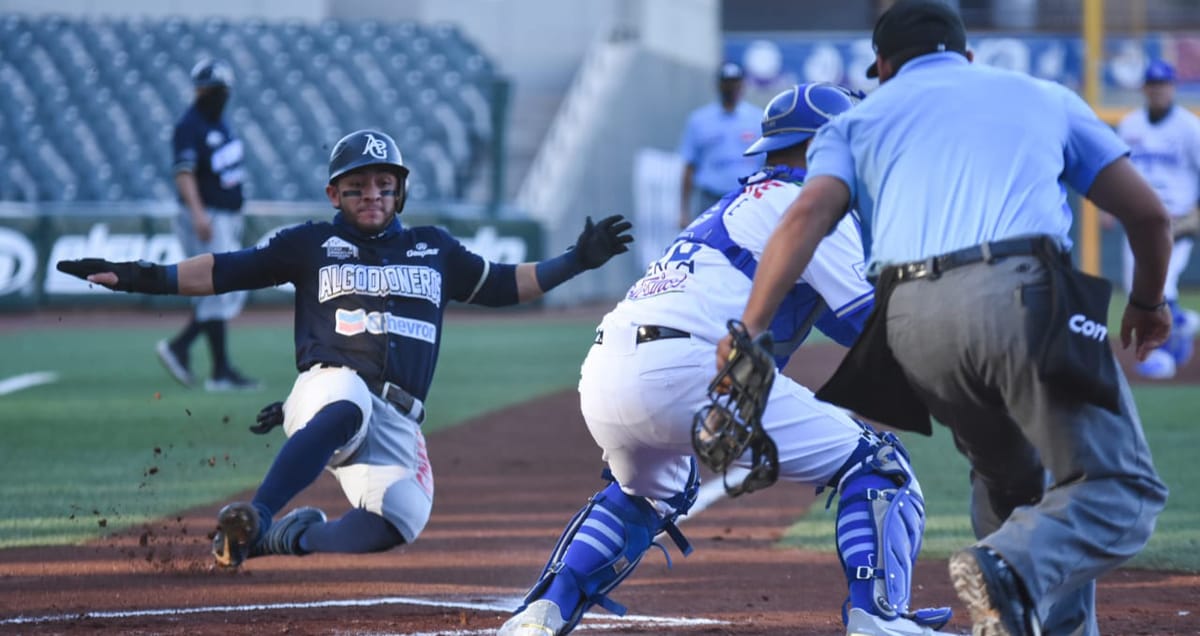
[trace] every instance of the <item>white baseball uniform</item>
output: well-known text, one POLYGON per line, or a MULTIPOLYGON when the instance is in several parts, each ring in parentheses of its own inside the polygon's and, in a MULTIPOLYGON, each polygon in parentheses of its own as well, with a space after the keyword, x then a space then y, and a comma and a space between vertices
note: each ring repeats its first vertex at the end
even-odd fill
MULTIPOLYGON (((1146 108, 1140 108, 1128 114, 1118 125, 1117 133, 1131 148, 1130 160, 1157 194, 1171 216, 1182 217, 1192 212, 1200 199, 1200 119, 1186 108, 1175 105, 1161 121, 1151 123, 1146 108)), ((1178 299, 1178 281, 1189 260, 1193 246, 1193 238, 1183 238, 1175 242, 1170 261, 1164 295, 1169 299, 1178 299)), ((1128 291, 1132 281, 1132 253, 1126 243, 1124 264, 1125 286, 1128 291)))
MULTIPOLYGON (((582 413, 611 470, 626 493, 661 500, 682 491, 690 472, 692 416, 708 402, 707 385, 714 375, 715 343, 728 332, 726 321, 741 315, 751 288, 752 270, 787 206, 799 195, 800 187, 779 174, 760 173, 738 194, 694 221, 630 289, 625 298, 604 318, 598 330, 602 335, 584 360, 579 387, 582 413), (637 343, 637 327, 650 325, 680 330, 692 335, 637 343)), ((812 311, 823 315, 816 325, 846 344, 856 336, 873 303, 873 289, 864 277, 864 252, 856 217, 849 213, 822 243, 771 328, 778 341, 790 341, 792 350, 809 332, 812 311)), ((777 374, 762 421, 778 447, 781 479, 818 485, 827 483, 858 445, 861 428, 838 407, 818 401, 810 390, 777 374)), ((777 361, 782 363, 790 353, 777 350, 777 361)), ((789 174, 803 178, 801 170, 789 174)))

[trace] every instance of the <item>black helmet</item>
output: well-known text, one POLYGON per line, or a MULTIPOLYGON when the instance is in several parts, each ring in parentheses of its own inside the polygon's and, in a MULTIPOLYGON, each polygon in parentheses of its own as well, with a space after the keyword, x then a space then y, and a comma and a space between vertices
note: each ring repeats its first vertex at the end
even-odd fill
POLYGON ((363 129, 349 134, 340 139, 331 151, 329 163, 329 183, 331 184, 339 177, 346 173, 366 166, 379 165, 390 166, 394 169, 401 183, 404 183, 409 172, 408 168, 404 166, 401 154, 395 141, 388 135, 377 130, 363 129))
POLYGON ((190 75, 194 88, 200 88, 216 86, 231 88, 234 81, 233 69, 225 61, 210 59, 204 59, 197 63, 193 68, 190 75))

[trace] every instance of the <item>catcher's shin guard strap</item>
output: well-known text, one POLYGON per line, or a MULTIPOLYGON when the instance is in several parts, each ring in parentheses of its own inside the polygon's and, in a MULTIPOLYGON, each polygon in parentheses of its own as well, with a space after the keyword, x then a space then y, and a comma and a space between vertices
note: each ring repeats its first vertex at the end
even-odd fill
POLYGON ((864 439, 849 461, 854 463, 844 468, 838 488, 840 495, 838 510, 838 552, 847 576, 852 600, 859 600, 856 606, 873 614, 887 618, 901 616, 936 629, 949 620, 951 613, 949 608, 910 610, 912 572, 921 547, 925 516, 923 495, 900 440, 890 433, 878 434, 864 424, 864 439), (854 593, 857 584, 870 582, 870 590, 860 595, 854 593), (871 533, 872 537, 863 536, 864 531, 871 533))
POLYGON ((692 549, 674 523, 677 517, 694 503, 699 483, 698 473, 693 466, 688 488, 667 502, 676 512, 663 516, 645 498, 628 496, 615 481, 592 497, 588 504, 575 515, 567 525, 538 581, 526 596, 518 612, 537 599, 547 598, 559 605, 567 622, 563 632, 570 632, 590 607, 596 604, 617 615, 625 615, 625 608, 608 597, 609 593, 631 574, 651 546, 667 551, 653 540, 661 532, 666 532, 686 555, 692 549))

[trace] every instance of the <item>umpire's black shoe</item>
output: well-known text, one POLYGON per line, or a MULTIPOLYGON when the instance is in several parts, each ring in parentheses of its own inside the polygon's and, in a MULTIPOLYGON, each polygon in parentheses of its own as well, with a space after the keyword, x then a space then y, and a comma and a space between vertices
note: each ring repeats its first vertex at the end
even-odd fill
POLYGON ((1041 636, 1040 624, 1023 585, 1011 567, 992 549, 982 546, 974 546, 951 555, 949 562, 949 572, 954 589, 970 613, 973 624, 973 636, 1041 636))

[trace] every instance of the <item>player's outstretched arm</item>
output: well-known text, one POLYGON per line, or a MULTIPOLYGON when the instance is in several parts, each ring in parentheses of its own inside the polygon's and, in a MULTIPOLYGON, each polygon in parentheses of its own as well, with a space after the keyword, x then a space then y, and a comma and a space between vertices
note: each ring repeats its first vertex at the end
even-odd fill
POLYGON ((174 294, 192 296, 210 295, 214 293, 212 278, 214 257, 210 254, 203 254, 186 260, 174 265, 162 265, 141 261, 113 262, 96 258, 88 258, 59 261, 55 266, 60 271, 116 291, 151 294, 174 294))
POLYGON ((633 225, 621 215, 611 215, 594 224, 590 216, 586 220, 585 225, 574 246, 561 255, 535 263, 524 263, 517 266, 516 274, 519 302, 525 302, 539 298, 547 291, 584 271, 600 267, 614 256, 628 251, 628 245, 635 239, 629 232, 633 225))

